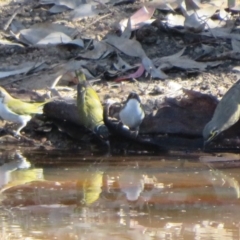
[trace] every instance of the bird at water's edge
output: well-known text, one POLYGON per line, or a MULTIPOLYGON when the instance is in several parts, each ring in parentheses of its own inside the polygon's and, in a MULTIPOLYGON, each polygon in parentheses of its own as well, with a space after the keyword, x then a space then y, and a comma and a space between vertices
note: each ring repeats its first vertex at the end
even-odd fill
POLYGON ((20 125, 16 132, 15 133, 16 135, 20 135, 20 132, 27 124, 32 118, 33 115, 38 114, 42 114, 43 112, 43 106, 51 100, 45 101, 46 102, 34 103, 30 103, 22 101, 19 99, 13 98, 4 88, 0 87, 0 117, 4 120, 20 124, 20 125))
POLYGON ((120 119, 123 124, 127 126, 130 130, 139 131, 139 127, 143 120, 145 116, 145 114, 142 107, 140 99, 137 93, 132 93, 134 92, 130 93, 124 106, 121 110, 119 114, 120 119))
POLYGON ((107 128, 104 124, 103 119, 103 108, 100 100, 99 97, 88 81, 86 79, 84 74, 80 71, 76 72, 77 77, 79 82, 77 88, 77 106, 81 121, 81 124, 102 138, 107 138, 109 133, 107 128))
POLYGON ((204 145, 208 143, 214 139, 221 133, 229 128, 237 122, 240 118, 240 80, 238 80, 226 93, 222 98, 218 104, 213 115, 212 119, 206 125, 203 130, 204 145))

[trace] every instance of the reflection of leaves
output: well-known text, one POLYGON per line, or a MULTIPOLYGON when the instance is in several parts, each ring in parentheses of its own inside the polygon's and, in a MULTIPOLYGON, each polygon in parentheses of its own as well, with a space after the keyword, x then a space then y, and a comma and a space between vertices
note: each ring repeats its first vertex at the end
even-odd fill
POLYGON ((83 182, 78 181, 77 183, 77 187, 79 190, 79 187, 82 188, 83 194, 83 202, 87 205, 89 205, 93 203, 98 199, 101 192, 102 182, 103 176, 103 172, 94 172, 96 173, 89 174, 83 182))

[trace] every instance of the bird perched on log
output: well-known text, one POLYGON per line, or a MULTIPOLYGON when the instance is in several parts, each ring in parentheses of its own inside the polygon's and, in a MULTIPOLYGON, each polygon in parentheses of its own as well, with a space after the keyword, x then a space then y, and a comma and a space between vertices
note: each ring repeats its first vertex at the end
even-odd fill
POLYGON ((20 132, 27 124, 32 118, 33 115, 38 114, 42 114, 43 112, 43 106, 51 100, 45 101, 46 102, 34 103, 30 103, 22 101, 19 99, 13 98, 4 88, 0 87, 0 117, 4 120, 20 124, 20 125, 16 132, 15 131, 15 135, 20 135, 20 132))
POLYGON ((226 130, 236 123, 240 118, 240 80, 238 80, 226 93, 222 98, 218 104, 216 108, 212 118, 210 122, 208 122, 204 128, 203 133, 204 143, 206 144, 213 140, 214 139, 222 132, 226 130))
POLYGON ((131 92, 133 93, 130 93, 124 106, 121 110, 119 114, 120 119, 123 124, 127 126, 130 130, 136 131, 138 134, 140 124, 141 124, 145 116, 145 114, 142 107, 140 99, 137 93, 131 92))
POLYGON ((80 71, 79 71, 75 73, 77 77, 79 81, 79 82, 77 86, 77 106, 81 121, 81 124, 96 134, 100 137, 104 139, 107 138, 109 133, 107 128, 104 124, 103 119, 103 108, 101 103, 99 97, 88 81, 86 79, 84 74, 80 71))

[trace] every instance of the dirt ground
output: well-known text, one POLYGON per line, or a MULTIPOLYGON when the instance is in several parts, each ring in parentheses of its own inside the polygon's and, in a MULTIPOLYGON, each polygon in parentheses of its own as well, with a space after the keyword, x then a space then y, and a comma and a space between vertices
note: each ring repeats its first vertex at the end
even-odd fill
MULTIPOLYGON (((108 86, 114 82, 107 80, 102 76, 100 82, 94 83, 94 87, 97 91, 102 101, 110 99, 120 102, 125 101, 129 92, 134 91, 140 95, 143 105, 147 114, 155 110, 168 94, 170 89, 179 85, 186 89, 198 91, 202 93, 210 94, 220 99, 227 90, 237 79, 236 73, 233 72, 233 67, 238 66, 240 61, 225 59, 220 66, 200 72, 190 72, 178 69, 172 69, 167 72, 169 78, 164 80, 151 79, 150 76, 140 78, 136 81, 130 80, 115 84, 113 88, 108 86)), ((132 4, 126 4, 110 7, 110 14, 105 16, 100 14, 101 20, 99 20, 99 15, 93 18, 89 18, 79 21, 73 23, 67 20, 67 13, 55 14, 50 14, 47 6, 39 5, 38 1, 11 1, 7 5, 5 1, 0 1, 1 6, 0 11, 0 29, 3 29, 8 20, 21 5, 22 8, 15 18, 27 28, 36 23, 49 22, 65 22, 68 26, 76 28, 79 34, 82 38, 101 39, 109 32, 116 33, 116 25, 121 19, 129 17, 140 8, 145 3, 137 1, 132 4)), ((46 93, 48 89, 56 78, 56 71, 55 66, 66 62, 78 56, 82 49, 74 47, 53 46, 41 47, 27 46, 23 48, 9 45, 0 45, 0 66, 2 69, 13 65, 18 65, 28 61, 33 62, 39 62, 44 61, 48 66, 54 66, 34 74, 22 75, 17 75, 0 79, 0 85, 10 89, 23 89, 36 91, 41 94, 46 93)), ((143 38, 138 32, 138 38, 145 52, 150 59, 158 57, 168 56, 176 53, 184 47, 187 47, 190 55, 194 55, 198 51, 199 43, 189 43, 183 38, 168 32, 165 32, 155 23, 144 32, 142 30, 143 38)), ((26 130, 28 136, 33 137, 48 146, 62 148, 74 147, 79 149, 79 143, 74 144, 69 137, 53 128, 50 129, 52 131, 30 133, 26 130)), ((76 97, 76 86, 72 86, 59 92, 66 98, 72 98, 76 97)), ((224 39, 217 43, 224 48, 228 48, 228 44, 224 39)), ((131 63, 137 63, 138 59, 121 56, 131 63)), ((69 79, 67 77, 58 84, 65 86, 68 84, 69 79)), ((0 31, 1 40, 6 38, 6 31, 0 31)), ((161 11, 155 11, 155 17, 159 20, 161 16, 161 11)))

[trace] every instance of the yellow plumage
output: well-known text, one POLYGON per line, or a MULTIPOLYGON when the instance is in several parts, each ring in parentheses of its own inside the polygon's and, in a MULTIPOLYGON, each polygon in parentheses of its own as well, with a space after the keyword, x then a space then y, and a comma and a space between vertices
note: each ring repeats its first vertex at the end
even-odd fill
POLYGON ((52 100, 44 101, 46 102, 34 103, 30 103, 22 101, 19 99, 13 98, 4 88, 0 87, 0 117, 4 120, 21 124, 19 128, 17 129, 16 134, 20 134, 21 129, 25 127, 28 121, 30 121, 33 115, 37 114, 41 114, 43 111, 43 106, 48 102, 52 100))
POLYGON ((101 103, 99 97, 96 92, 86 80, 82 77, 81 73, 77 73, 78 79, 79 79, 79 83, 77 89, 77 105, 81 120, 82 125, 83 125, 87 128, 93 131, 95 127, 96 127, 103 124, 103 108, 101 103))

